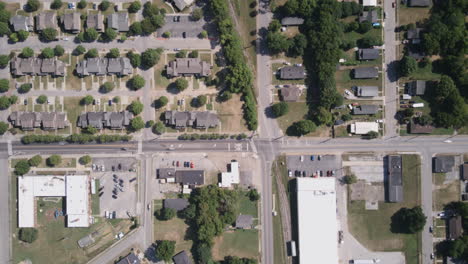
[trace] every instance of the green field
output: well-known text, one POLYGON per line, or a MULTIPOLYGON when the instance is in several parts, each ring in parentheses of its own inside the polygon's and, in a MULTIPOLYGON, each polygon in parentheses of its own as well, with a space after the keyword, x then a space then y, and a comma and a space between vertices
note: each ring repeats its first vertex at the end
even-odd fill
POLYGON ((224 259, 225 256, 235 256, 249 258, 253 258, 257 259, 259 256, 259 247, 258 238, 259 234, 258 230, 236 230, 232 231, 228 231, 224 232, 221 236, 215 239, 215 244, 212 251, 214 260, 219 260, 224 259))
POLYGON ((421 240, 420 234, 395 234, 390 231, 391 216, 402 207, 406 207, 410 208, 420 205, 421 201, 420 188, 421 168, 420 157, 416 155, 402 155, 403 161, 403 177, 404 201, 400 203, 391 203, 379 202, 379 210, 365 210, 364 201, 348 201, 348 224, 351 232, 355 238, 367 248, 374 251, 403 251, 406 258, 406 263, 411 264, 415 264, 419 263, 419 259, 421 240))
POLYGON ((295 122, 306 119, 307 114, 309 110, 308 105, 304 102, 287 102, 289 109, 288 113, 282 116, 277 118, 277 121, 280 128, 285 132, 290 125, 295 122))

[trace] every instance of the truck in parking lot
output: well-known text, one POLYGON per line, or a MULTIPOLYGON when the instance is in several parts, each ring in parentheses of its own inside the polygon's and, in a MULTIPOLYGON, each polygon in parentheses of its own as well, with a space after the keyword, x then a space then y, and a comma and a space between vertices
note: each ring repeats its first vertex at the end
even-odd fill
POLYGON ((356 264, 370 264, 379 263, 380 261, 380 259, 355 259, 351 261, 351 263, 356 264))

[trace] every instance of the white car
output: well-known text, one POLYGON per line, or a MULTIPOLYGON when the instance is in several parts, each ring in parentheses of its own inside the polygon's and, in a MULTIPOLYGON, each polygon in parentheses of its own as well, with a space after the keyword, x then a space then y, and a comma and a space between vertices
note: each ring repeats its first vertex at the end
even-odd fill
POLYGON ((290 170, 288 170, 288 176, 291 177, 292 177, 292 171, 290 170))
POLYGON ((302 64, 298 64, 300 63, 296 64, 295 65, 295 66, 300 67, 302 67, 302 64))
POLYGON ((303 162, 304 160, 304 158, 301 154, 300 159, 300 161, 303 162))
POLYGON ((378 119, 374 121, 377 123, 382 123, 385 121, 381 119, 378 119))
POLYGON ((291 63, 287 62, 283 62, 284 65, 291 65, 291 63))
POLYGON ((65 41, 68 41, 69 39, 70 38, 66 37, 62 39, 65 41))
POLYGON ((346 95, 351 95, 351 92, 350 91, 346 89, 345 92, 346 95))
POLYGON ((445 213, 446 212, 440 212, 442 213, 438 213, 437 216, 441 217, 439 218, 444 218, 446 216, 445 213))
POLYGON ((178 48, 175 48, 172 50, 176 51, 180 51, 182 49, 178 48))

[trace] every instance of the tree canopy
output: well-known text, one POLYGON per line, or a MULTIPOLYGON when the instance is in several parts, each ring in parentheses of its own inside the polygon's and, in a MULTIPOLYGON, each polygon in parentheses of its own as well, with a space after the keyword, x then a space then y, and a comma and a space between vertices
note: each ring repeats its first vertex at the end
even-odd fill
POLYGON ((139 101, 138 100, 134 100, 129 106, 129 111, 130 111, 135 115, 136 115, 140 114, 143 110, 144 105, 139 101))
POLYGON ((0 79, 0 93, 3 93, 8 91, 9 89, 9 80, 7 79, 0 79))
POLYGON ((175 241, 172 241, 165 240, 161 241, 157 241, 157 244, 155 254, 158 259, 163 260, 166 262, 169 262, 174 254, 175 248, 175 241))
POLYGON ((62 159, 60 155, 54 154, 50 156, 46 159, 46 161, 47 165, 51 167, 54 167, 58 165, 62 162, 62 159))
POLYGON ((424 214, 421 207, 418 206, 413 208, 408 208, 404 207, 397 211, 391 218, 391 231, 395 233, 404 233, 411 234, 419 232, 423 229, 426 223, 427 218, 424 214))
POLYGON ((79 160, 80 164, 85 165, 89 164, 89 162, 90 164, 92 160, 91 156, 87 155, 80 157, 79 160))
POLYGON ((174 83, 176 88, 177 88, 178 91, 182 91, 186 89, 188 86, 188 81, 184 78, 178 78, 174 83))
POLYGON ((15 174, 20 176, 25 174, 29 172, 30 168, 30 166, 27 160, 23 159, 17 162, 15 166, 15 174))
POLYGON ((288 128, 287 133, 289 135, 296 136, 300 136, 305 135, 309 133, 314 132, 316 129, 316 127, 315 123, 310 120, 303 120, 295 122, 288 128))
POLYGON ((141 62, 142 66, 146 68, 150 68, 157 64, 163 51, 161 48, 156 48, 158 49, 148 49, 144 51, 141 55, 141 62))
POLYGON ((42 160, 43 160, 41 156, 40 155, 36 155, 32 157, 28 160, 29 165, 35 167, 41 164, 42 160))
POLYGON ((5 134, 9 127, 8 123, 6 123, 2 121, 0 121, 0 135, 1 135, 5 134))
POLYGON ((285 102, 278 102, 280 103, 273 104, 271 108, 273 113, 275 117, 279 117, 284 115, 288 113, 289 111, 289 107, 287 103, 285 102))
POLYGON ((56 29, 52 28, 45 28, 40 34, 41 39, 45 41, 51 41, 56 40, 58 33, 56 29))
POLYGON ((20 228, 19 233, 19 239, 24 242, 31 243, 33 243, 38 237, 38 230, 34 228, 20 228))
POLYGON ((130 79, 129 79, 128 83, 128 87, 132 89, 133 90, 138 90, 144 87, 146 82, 144 78, 142 76, 138 75, 133 75, 135 76, 130 79))
POLYGON ((145 124, 143 120, 140 116, 136 116, 138 117, 133 118, 130 123, 130 126, 133 131, 138 131, 144 128, 145 126, 145 124))

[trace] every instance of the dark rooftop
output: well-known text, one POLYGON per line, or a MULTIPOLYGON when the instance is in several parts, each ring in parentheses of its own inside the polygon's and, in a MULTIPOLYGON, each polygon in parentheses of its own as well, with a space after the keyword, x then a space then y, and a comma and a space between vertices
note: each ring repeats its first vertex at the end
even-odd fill
POLYGON ((403 198, 402 165, 402 160, 401 156, 393 155, 388 156, 388 202, 403 202, 403 198))
POLYGON ((164 203, 164 208, 169 208, 173 209, 177 211, 180 211, 186 208, 189 204, 188 200, 186 199, 179 198, 177 199, 165 199, 163 203, 164 203))
POLYGON ((204 171, 202 170, 177 170, 175 176, 176 174, 176 182, 180 183, 184 185, 203 185, 204 183, 204 171))
POLYGON ((435 128, 431 125, 427 125, 423 126, 419 124, 412 122, 410 122, 408 126, 409 126, 409 132, 412 134, 431 134, 434 129, 435 128))
POLYGON ((281 24, 284 26, 293 26, 302 25, 304 23, 304 19, 297 17, 285 17, 281 20, 281 24))
POLYGON ((377 113, 379 106, 377 105, 360 105, 353 108, 353 114, 356 115, 371 115, 377 113))
POLYGON ((237 227, 235 228, 246 229, 251 229, 253 224, 253 216, 251 215, 239 215, 236 220, 235 226, 237 227))
POLYGON ((452 216, 448 221, 448 230, 449 228, 448 235, 448 239, 450 240, 454 240, 462 236, 463 232, 462 225, 462 220, 461 216, 452 216))
POLYGON ((468 163, 466 163, 462 165, 462 180, 468 180, 468 163))
POLYGON ((380 52, 378 49, 374 49, 368 48, 370 49, 359 49, 358 52, 358 56, 359 60, 374 60, 380 57, 380 52))
POLYGON ((378 20, 377 10, 374 10, 370 11, 364 11, 359 17, 359 22, 361 23, 367 21, 371 23, 376 23, 378 20))
POLYGON ((137 256, 133 253, 130 253, 130 254, 120 260, 121 261, 116 262, 116 264, 139 264, 141 263, 137 256))
POLYGON ((356 68, 353 70, 355 79, 366 79, 377 78, 378 76, 378 69, 375 67, 364 67, 362 68, 356 68))
POLYGON ((408 6, 413 7, 427 7, 431 5, 431 1, 429 0, 409 0, 408 6))
POLYGON ((306 76, 304 67, 300 66, 287 66, 280 69, 280 79, 304 79, 306 76))
POLYGON ((173 257, 174 264, 191 264, 193 263, 190 259, 186 252, 187 251, 181 251, 173 257))
POLYGON ((435 173, 444 173, 452 171, 453 168, 455 163, 455 159, 454 156, 438 156, 433 158, 433 168, 435 173))

